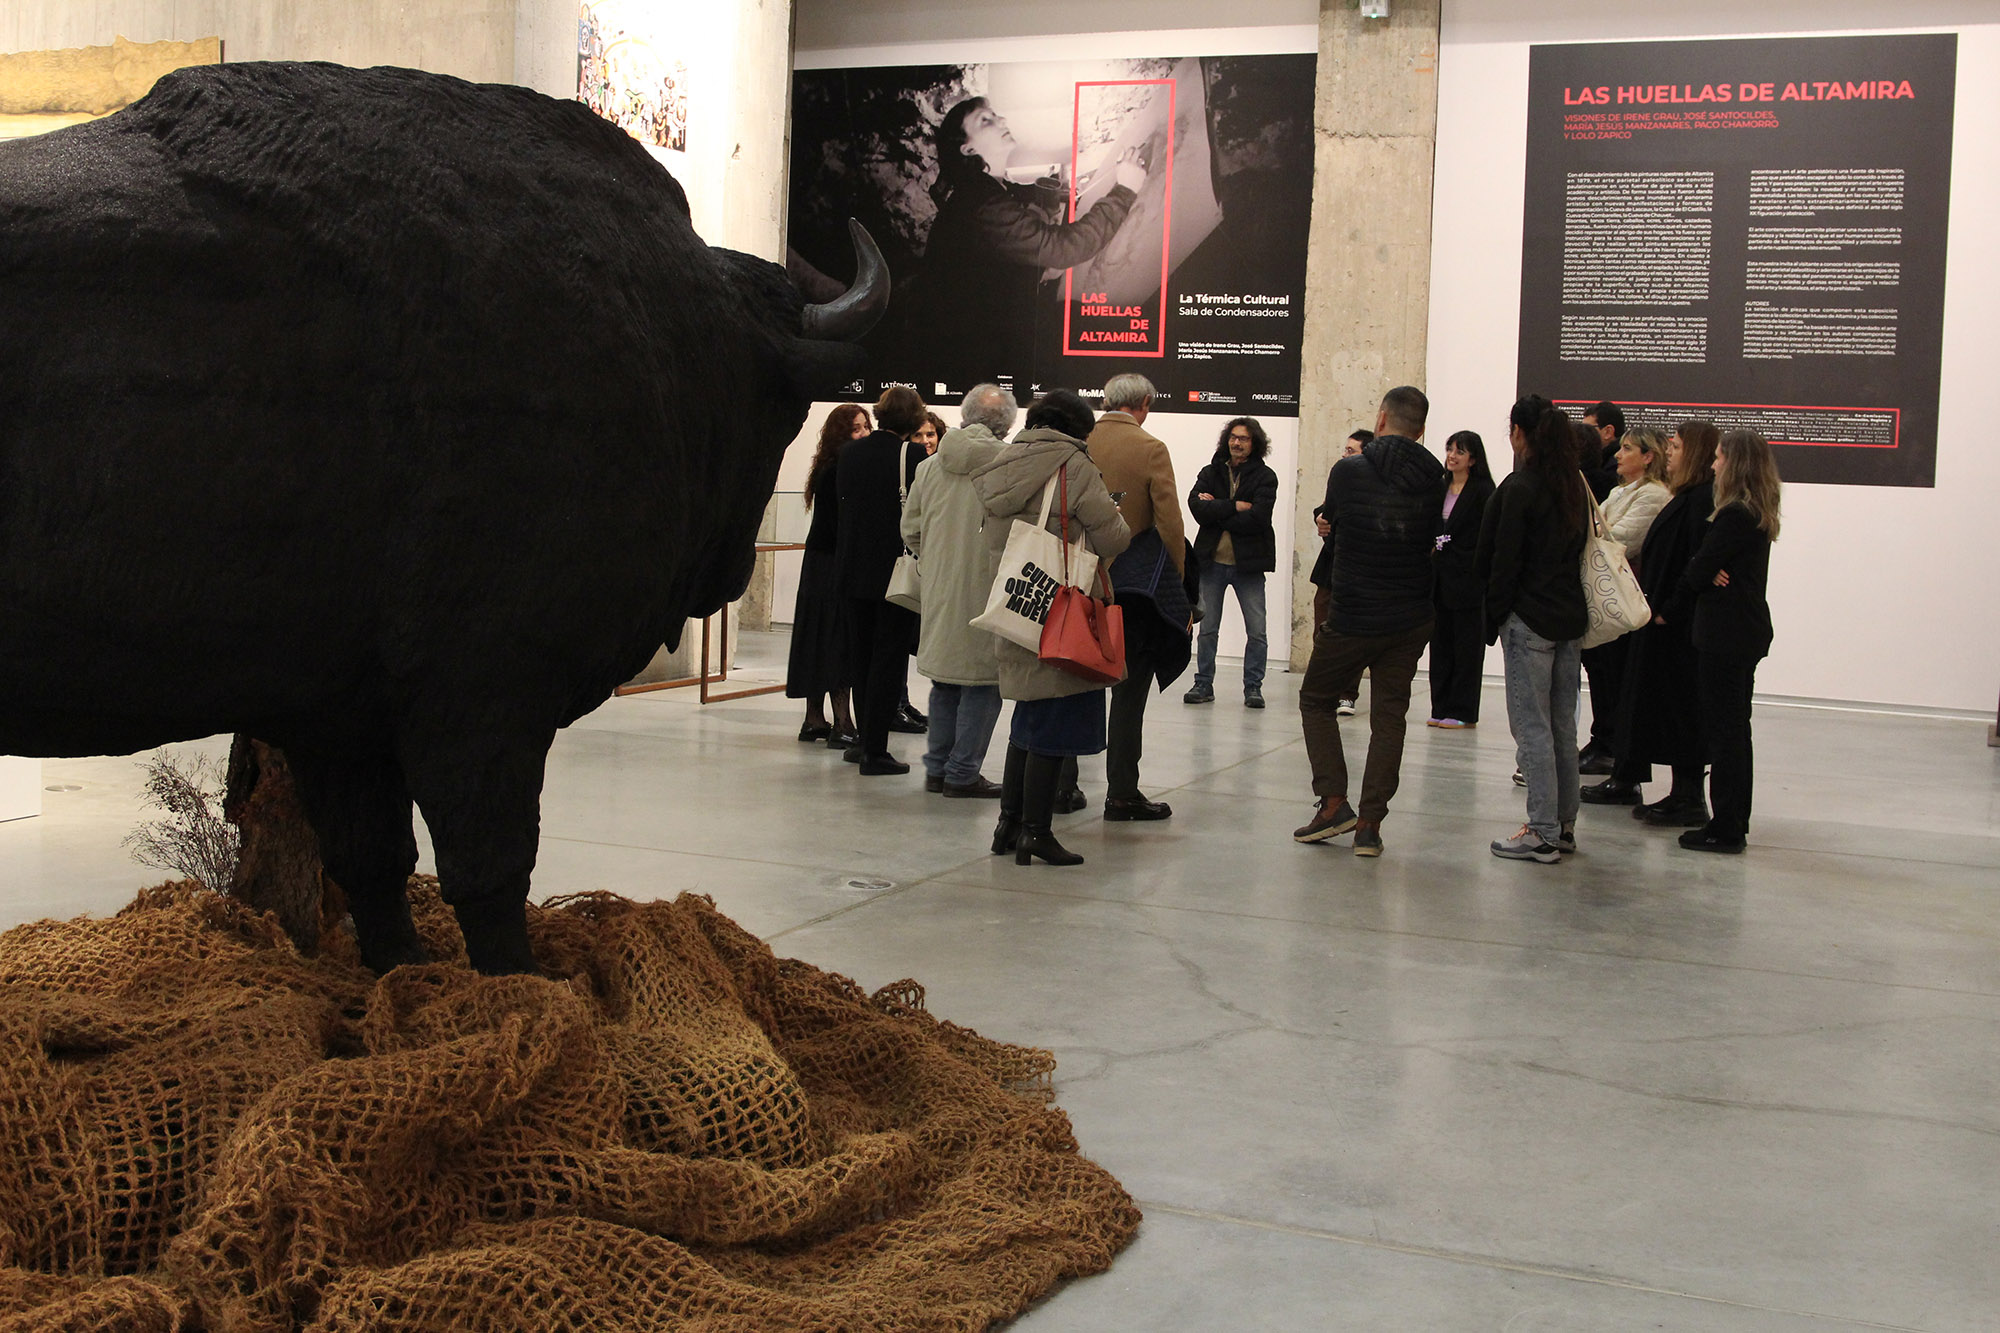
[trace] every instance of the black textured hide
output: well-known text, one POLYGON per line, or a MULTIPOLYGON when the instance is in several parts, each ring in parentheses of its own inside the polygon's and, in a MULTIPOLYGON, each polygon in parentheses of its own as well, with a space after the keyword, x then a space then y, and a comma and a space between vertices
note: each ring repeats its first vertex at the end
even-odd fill
MULTIPOLYGON (((115 754, 235 730, 286 749, 333 875, 347 888, 364 935, 399 936, 413 795, 433 832, 448 898, 517 919, 533 862, 543 761, 554 731, 598 704, 690 616, 714 610, 746 586, 757 523, 815 383, 855 373, 857 348, 798 341, 800 300, 776 266, 699 241, 679 184, 626 135, 575 103, 413 71, 254 63, 178 71, 117 116, 0 147, 0 754, 115 754)), ((468 939, 488 970, 525 965, 510 943, 468 939)))

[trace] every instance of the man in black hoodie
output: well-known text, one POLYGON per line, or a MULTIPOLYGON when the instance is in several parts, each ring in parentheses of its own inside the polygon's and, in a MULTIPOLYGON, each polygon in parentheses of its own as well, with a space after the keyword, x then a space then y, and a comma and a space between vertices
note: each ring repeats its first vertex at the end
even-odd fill
POLYGON ((1300 695, 1303 732, 1319 806, 1313 819, 1293 833, 1298 842, 1317 842, 1354 829, 1356 855, 1379 856, 1382 848, 1379 827, 1398 784, 1412 679, 1431 634, 1433 617, 1431 559, 1449 477, 1442 464, 1420 445, 1429 407, 1424 393, 1406 385, 1392 390, 1381 400, 1375 437, 1358 455, 1342 459, 1330 471, 1322 514, 1329 524, 1331 617, 1319 627, 1300 695), (1342 698, 1353 697, 1364 668, 1371 679, 1370 739, 1358 813, 1348 802, 1349 784, 1337 709, 1342 698))

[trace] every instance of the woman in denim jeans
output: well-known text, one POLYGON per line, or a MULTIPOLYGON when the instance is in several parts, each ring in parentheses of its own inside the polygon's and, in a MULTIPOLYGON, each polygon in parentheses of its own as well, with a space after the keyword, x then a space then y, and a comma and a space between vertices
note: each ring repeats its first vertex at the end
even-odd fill
POLYGON ((1487 505, 1474 572, 1484 590, 1487 639, 1502 645, 1509 718, 1527 788, 1527 821, 1516 834, 1490 844, 1496 857, 1553 863, 1575 848, 1574 825, 1580 801, 1576 725, 1580 680, 1579 641, 1589 625, 1580 570, 1590 502, 1570 418, 1537 394, 1516 401, 1508 418, 1515 465, 1487 505))

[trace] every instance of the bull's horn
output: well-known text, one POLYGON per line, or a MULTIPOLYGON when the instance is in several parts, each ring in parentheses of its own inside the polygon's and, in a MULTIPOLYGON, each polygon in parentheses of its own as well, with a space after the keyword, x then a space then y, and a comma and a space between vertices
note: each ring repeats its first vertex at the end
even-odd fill
POLYGON ((864 227, 851 217, 848 226, 857 256, 857 277, 844 294, 829 302, 804 306, 801 322, 803 336, 809 339, 835 341, 854 341, 875 325, 886 311, 891 293, 891 284, 886 265, 878 247, 864 227))

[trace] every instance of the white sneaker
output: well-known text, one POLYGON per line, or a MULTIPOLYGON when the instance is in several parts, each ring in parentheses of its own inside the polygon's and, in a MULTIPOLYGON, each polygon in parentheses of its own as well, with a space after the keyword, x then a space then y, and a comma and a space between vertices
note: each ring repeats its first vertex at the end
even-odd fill
POLYGON ((1341 699, 1338 703, 1335 714, 1340 717, 1351 717, 1356 715, 1356 700, 1341 699))
POLYGON ((1506 839, 1493 841, 1489 846, 1494 855, 1505 859, 1530 860, 1546 864, 1559 862, 1562 853, 1556 846, 1546 842, 1529 827, 1524 825, 1517 833, 1506 839))

